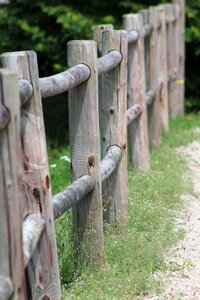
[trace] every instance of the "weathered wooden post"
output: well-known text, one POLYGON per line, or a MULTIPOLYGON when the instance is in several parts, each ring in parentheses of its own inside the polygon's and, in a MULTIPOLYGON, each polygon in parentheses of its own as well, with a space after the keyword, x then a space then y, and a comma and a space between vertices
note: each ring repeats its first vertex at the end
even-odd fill
POLYGON ((185 0, 173 0, 173 3, 178 5, 179 6, 175 8, 176 12, 175 11, 177 18, 176 22, 176 26, 177 50, 177 56, 178 54, 177 61, 178 65, 177 66, 177 76, 176 80, 177 88, 178 108, 177 114, 182 115, 184 114, 184 68, 185 48, 184 34, 185 28, 185 0))
POLYGON ((20 300, 26 299, 25 280, 25 274, 23 261, 22 238, 22 186, 20 183, 21 163, 20 154, 20 106, 17 79, 16 73, 14 71, 6 69, 0 69, 0 112, 1 110, 0 118, 4 125, 0 131, 0 189, 1 193, 0 198, 0 277, 0 299, 10 299, 10 296, 13 295, 13 299, 20 300))
POLYGON ((100 25, 97 25, 92 27, 93 37, 94 40, 96 41, 97 45, 98 52, 101 53, 102 49, 102 35, 103 31, 108 30, 113 30, 113 25, 111 24, 104 24, 100 25))
POLYGON ((145 100, 146 89, 145 82, 145 76, 144 53, 144 31, 142 19, 142 16, 138 14, 129 14, 123 16, 123 22, 125 30, 131 30, 133 29, 139 32, 139 38, 134 44, 130 44, 128 50, 128 107, 132 106, 136 103, 142 107, 142 112, 138 118, 131 124, 130 124, 128 129, 130 149, 130 154, 131 160, 133 167, 142 169, 146 170, 149 166, 149 141, 148 137, 147 116, 147 110, 145 100))
POLYGON ((17 73, 18 79, 24 79, 29 81, 33 88, 33 94, 30 100, 26 103, 21 112, 21 134, 23 169, 22 182, 25 196, 24 199, 23 212, 24 218, 32 213, 38 213, 45 221, 46 226, 39 242, 27 266, 28 276, 28 284, 30 288, 28 295, 28 299, 61 299, 60 285, 56 246, 53 214, 51 202, 51 192, 46 145, 42 106, 39 85, 39 79, 36 53, 32 51, 6 53, 1 56, 1 60, 3 67, 8 67, 14 69, 17 73))
POLYGON ((150 67, 150 79, 149 77, 150 85, 150 89, 155 93, 155 97, 153 102, 151 106, 149 108, 150 112, 148 116, 149 116, 149 140, 150 148, 161 145, 161 129, 160 112, 160 108, 159 85, 159 69, 158 36, 158 7, 150 7, 149 10, 149 21, 151 25, 152 23, 153 28, 152 32, 150 36, 149 41, 150 45, 149 45, 150 67))
POLYGON ((102 205, 102 194, 100 168, 100 148, 99 125, 98 91, 97 56, 97 47, 95 41, 72 41, 68 43, 68 65, 71 67, 79 63, 86 64, 90 70, 91 74, 87 81, 69 91, 69 118, 70 140, 71 163, 72 171, 72 179, 75 180, 84 175, 88 175, 92 176, 95 182, 95 186, 93 191, 73 208, 73 220, 76 234, 78 239, 76 245, 78 248, 80 257, 94 265, 103 263, 104 259, 103 228, 102 205))
POLYGON ((126 222, 127 218, 127 204, 128 200, 127 187, 127 122, 126 118, 127 102, 127 32, 125 31, 110 30, 102 32, 102 55, 105 55, 112 50, 118 50, 122 55, 122 60, 115 68, 100 76, 99 86, 100 92, 100 118, 101 138, 103 158, 111 145, 118 145, 122 151, 122 156, 119 165, 115 171, 103 184, 103 195, 104 219, 111 223, 115 221, 122 223, 126 222))
POLYGON ((167 27, 167 55, 168 75, 168 85, 169 105, 169 112, 170 116, 175 117, 177 113, 176 114, 177 96, 177 86, 176 82, 177 74, 177 57, 176 53, 177 43, 175 33, 175 22, 174 5, 172 4, 164 4, 166 17, 167 27))
POLYGON ((159 65, 159 87, 160 103, 160 107, 161 125, 162 129, 166 131, 169 129, 169 117, 168 96, 168 83, 167 62, 167 47, 166 42, 167 44, 166 35, 166 24, 165 11, 164 6, 160 5, 158 7, 158 19, 160 23, 160 27, 158 29, 158 43, 159 65))

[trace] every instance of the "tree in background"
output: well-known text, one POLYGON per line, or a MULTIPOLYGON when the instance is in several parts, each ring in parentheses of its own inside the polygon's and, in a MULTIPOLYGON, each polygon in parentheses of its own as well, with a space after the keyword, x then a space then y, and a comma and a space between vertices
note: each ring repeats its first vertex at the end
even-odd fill
MULTIPOLYGON (((91 39, 91 26, 104 23, 112 23, 117 28, 121 27, 123 13, 136 12, 145 7, 167 1, 151 0, 123 0, 119 1, 111 0, 90 0, 86 1, 80 0, 51 0, 47 1, 35 0, 11 0, 9 5, 0 5, 0 45, 1 53, 5 52, 25 50, 31 49, 37 51, 40 72, 40 76, 48 76, 66 69, 67 65, 66 52, 66 42, 73 39, 91 39)), ((186 102, 188 107, 192 110, 200 110, 200 102, 194 99, 199 99, 200 93, 198 89, 200 80, 198 73, 198 63, 200 59, 200 50, 199 46, 200 36, 200 17, 200 0, 192 0, 186 6, 187 17, 186 46, 186 88, 186 96, 190 100, 186 102)), ((66 118, 67 112, 66 95, 49 100, 44 100, 44 107, 46 119, 47 134, 51 137, 63 140, 63 136, 67 136, 67 125, 66 118), (55 123, 60 125, 56 128, 55 123)))

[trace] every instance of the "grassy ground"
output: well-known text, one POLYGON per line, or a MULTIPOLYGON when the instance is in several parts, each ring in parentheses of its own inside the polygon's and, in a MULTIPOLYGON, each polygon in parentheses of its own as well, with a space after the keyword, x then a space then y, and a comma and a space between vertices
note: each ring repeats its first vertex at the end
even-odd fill
MULTIPOLYGON (((189 115, 184 118, 179 118, 170 122, 170 132, 163 135, 163 144, 158 148, 153 150, 151 154, 151 167, 149 171, 145 173, 138 171, 129 170, 129 215, 128 224, 125 232, 121 232, 117 226, 113 227, 105 224, 105 254, 106 260, 105 265, 100 268, 96 269, 85 268, 82 272, 81 278, 75 273, 73 262, 73 251, 70 238, 71 230, 71 214, 69 212, 56 222, 57 239, 59 255, 59 259, 63 288, 63 299, 120 299, 134 299, 146 294, 151 290, 160 288, 160 282, 157 282, 151 274, 162 268, 163 259, 167 249, 172 244, 183 235, 183 232, 176 232, 174 229, 173 220, 176 210, 181 208, 181 204, 179 201, 179 195, 184 192, 191 191, 190 183, 184 182, 182 174, 186 171, 186 166, 175 151, 175 147, 185 144, 194 140, 197 135, 194 130, 199 124, 200 115, 195 116, 189 115)), ((69 161, 59 158, 65 155, 69 155, 69 151, 63 149, 52 151, 50 155, 50 166, 53 192, 55 193, 61 189, 69 183, 69 161)))

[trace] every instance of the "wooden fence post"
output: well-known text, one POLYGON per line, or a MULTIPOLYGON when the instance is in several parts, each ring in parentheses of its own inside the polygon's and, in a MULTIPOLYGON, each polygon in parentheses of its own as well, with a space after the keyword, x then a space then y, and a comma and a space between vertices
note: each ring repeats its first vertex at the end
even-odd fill
POLYGON ((163 130, 167 131, 169 128, 169 117, 168 96, 168 83, 167 62, 167 47, 166 42, 167 44, 166 35, 166 22, 164 6, 159 4, 158 9, 158 19, 160 23, 161 26, 158 30, 158 42, 159 64, 159 84, 160 106, 161 126, 163 130))
POLYGON ((97 45, 98 52, 100 53, 102 49, 102 35, 103 31, 108 30, 113 30, 113 25, 109 24, 104 24, 100 25, 97 25, 92 27, 93 37, 94 40, 96 41, 97 45))
POLYGON ((177 64, 176 57, 177 59, 176 52, 176 44, 177 42, 175 36, 175 21, 174 8, 173 4, 165 4, 164 7, 165 7, 165 11, 167 24, 167 55, 168 75, 168 85, 169 105, 169 112, 170 116, 174 117, 178 114, 176 113, 177 95, 177 91, 176 87, 177 87, 176 83, 177 71, 177 64))
POLYGON ((127 205, 128 201, 127 174, 127 122, 126 118, 127 104, 127 32, 123 30, 120 31, 114 30, 104 31, 102 35, 102 56, 113 50, 117 50, 121 52, 122 56, 122 60, 120 64, 110 71, 100 76, 99 86, 100 92, 100 118, 101 138, 103 157, 105 156, 109 147, 113 145, 118 145, 122 150, 122 156, 119 164, 116 170, 103 184, 103 195, 104 219, 111 223, 115 221, 123 223, 127 220, 127 205))
POLYGON ((158 44, 158 7, 150 7, 149 10, 149 21, 152 25, 153 26, 153 30, 150 36, 149 54, 150 56, 150 89, 155 93, 155 97, 153 102, 151 106, 149 108, 150 112, 148 116, 149 116, 149 140, 150 148, 161 145, 161 129, 160 112, 160 108, 159 85, 159 70, 158 65, 159 67, 158 44))
POLYGON ((91 74, 87 81, 69 91, 69 118, 70 140, 71 162, 73 181, 84 175, 88 175, 92 176, 95 182, 95 186, 93 191, 73 208, 73 218, 76 234, 78 239, 76 245, 77 247, 82 246, 79 252, 80 258, 90 262, 92 264, 101 264, 104 260, 103 227, 102 208, 102 194, 100 168, 100 148, 99 125, 98 90, 97 55, 97 48, 95 41, 72 41, 68 43, 68 64, 70 68, 79 63, 85 64, 90 68, 91 74))
POLYGON ((8 126, 4 130, 0 131, 0 189, 1 193, 0 198, 0 243, 1 247, 0 254, 0 299, 10 299, 11 294, 13 294, 13 299, 20 300, 26 299, 25 280, 24 274, 25 274, 23 259, 22 240, 22 186, 20 183, 21 162, 20 155, 20 106, 17 79, 16 73, 14 71, 6 69, 0 69, 0 106, 2 105, 8 109, 6 114, 6 110, 4 116, 9 122, 8 126))
POLYGON ((48 160, 44 127, 43 115, 39 84, 39 79, 36 53, 32 51, 6 53, 1 56, 1 60, 3 67, 8 67, 14 69, 18 75, 18 79, 26 79, 33 85, 33 95, 28 104, 22 109, 21 113, 22 117, 21 128, 22 157, 23 161, 24 172, 22 180, 25 198, 24 201, 24 219, 28 214, 35 213, 40 214, 45 221, 46 226, 39 242, 27 266, 28 274, 28 284, 30 288, 28 299, 61 299, 60 285, 56 246, 53 214, 51 200, 52 197, 51 192, 48 165, 48 160))
POLYGON ((177 56, 178 54, 177 61, 178 65, 177 66, 177 79, 176 77, 177 91, 178 109, 177 113, 180 115, 184 115, 184 69, 185 49, 184 33, 185 29, 185 0, 173 0, 173 3, 178 5, 178 7, 176 7, 176 12, 178 9, 177 17, 179 18, 176 20, 177 40, 177 56))
POLYGON ((147 116, 147 110, 145 100, 146 89, 145 82, 145 76, 144 53, 144 31, 143 27, 142 16, 138 14, 129 14, 123 16, 124 29, 129 30, 135 29, 140 34, 139 39, 133 44, 129 45, 128 54, 128 107, 130 107, 136 103, 140 105, 143 110, 139 117, 131 124, 130 124, 128 129, 130 149, 130 154, 132 165, 136 168, 140 168, 145 170, 149 168, 149 141, 148 137, 147 116))

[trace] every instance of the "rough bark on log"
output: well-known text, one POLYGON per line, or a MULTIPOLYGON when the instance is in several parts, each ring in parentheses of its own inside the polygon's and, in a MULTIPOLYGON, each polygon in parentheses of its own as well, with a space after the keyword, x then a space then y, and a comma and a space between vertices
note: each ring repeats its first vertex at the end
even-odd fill
POLYGON ((128 125, 139 116, 142 112, 142 108, 139 104, 135 104, 129 108, 126 113, 127 119, 127 125, 128 125))
POLYGON ((58 218, 69 209, 71 208, 80 201, 94 189, 95 184, 94 180, 91 176, 87 175, 85 175, 72 182, 72 184, 57 194, 53 196, 52 201, 53 208, 54 214, 54 219, 58 218))
POLYGON ((68 70, 52 76, 41 78, 40 77, 39 82, 41 93, 41 97, 44 98, 60 94, 67 91, 72 88, 84 82, 89 78, 90 74, 90 70, 87 65, 83 64, 77 64, 77 65, 69 69, 68 70))
POLYGON ((98 75, 101 75, 105 73, 110 71, 118 65, 119 65, 122 59, 122 55, 119 51, 115 50, 113 50, 106 54, 101 57, 97 59, 97 65, 98 75))
POLYGON ((122 156, 122 151, 120 147, 116 145, 113 145, 109 147, 105 156, 101 162, 101 179, 102 183, 115 171, 119 163, 122 156))

